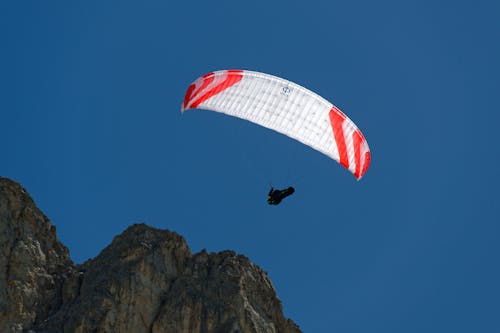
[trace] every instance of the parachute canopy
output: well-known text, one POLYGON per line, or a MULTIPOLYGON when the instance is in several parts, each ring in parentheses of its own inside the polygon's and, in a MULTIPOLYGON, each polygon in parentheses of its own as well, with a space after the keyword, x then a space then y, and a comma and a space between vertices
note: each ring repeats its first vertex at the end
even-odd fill
POLYGON ((263 73, 244 70, 222 70, 208 73, 200 77, 191 84, 187 90, 181 110, 193 109, 197 108, 219 112, 247 120, 286 135, 313 148, 337 161, 351 172, 359 180, 366 172, 370 163, 370 149, 362 133, 350 119, 335 106, 318 95, 301 86, 287 80, 263 73))

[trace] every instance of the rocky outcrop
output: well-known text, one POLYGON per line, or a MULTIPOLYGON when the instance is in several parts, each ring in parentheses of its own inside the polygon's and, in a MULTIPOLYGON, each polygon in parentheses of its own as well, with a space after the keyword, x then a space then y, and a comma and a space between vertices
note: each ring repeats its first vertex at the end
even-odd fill
POLYGON ((16 183, 0 177, 0 274, 0 332, 18 332, 31 329, 36 332, 155 332, 196 333, 251 332, 259 333, 276 332, 300 332, 299 328, 283 315, 281 303, 278 299, 271 281, 265 272, 246 258, 231 251, 216 253, 201 252, 193 255, 183 237, 173 232, 155 229, 143 224, 133 225, 118 236, 97 257, 77 266, 71 262, 68 251, 56 238, 54 226, 36 207, 26 192, 16 183))
POLYGON ((154 229, 142 224, 130 227, 122 234, 116 237, 111 244, 97 257, 79 266, 76 272, 65 285, 65 301, 63 307, 41 327, 50 331, 79 332, 96 331, 103 332, 149 332, 173 279, 179 276, 191 254, 183 238, 174 233, 154 229))
POLYGON ((31 198, 19 184, 4 178, 0 178, 0 326, 0 332, 15 332, 34 326, 62 305, 62 286, 67 275, 72 269, 73 265, 66 247, 57 240, 55 228, 46 217, 36 206, 31 198))

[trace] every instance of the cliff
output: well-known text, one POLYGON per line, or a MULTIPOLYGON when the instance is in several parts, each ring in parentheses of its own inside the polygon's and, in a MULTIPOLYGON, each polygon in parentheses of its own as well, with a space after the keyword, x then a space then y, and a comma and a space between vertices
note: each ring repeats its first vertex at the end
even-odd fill
POLYGON ((5 178, 0 179, 0 332, 19 332, 31 330, 35 332, 152 332, 199 333, 250 332, 260 333, 275 332, 301 332, 292 321, 284 317, 282 307, 271 281, 265 272, 242 255, 229 251, 214 253, 201 252, 192 254, 184 238, 173 232, 155 229, 144 224, 135 224, 116 237, 97 257, 75 266, 70 258, 68 249, 57 239, 55 228, 20 185, 5 178))

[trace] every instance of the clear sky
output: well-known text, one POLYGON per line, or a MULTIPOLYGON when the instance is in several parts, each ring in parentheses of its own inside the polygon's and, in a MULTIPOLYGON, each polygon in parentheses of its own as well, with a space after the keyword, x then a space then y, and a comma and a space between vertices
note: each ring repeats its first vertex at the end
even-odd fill
POLYGON ((1 144, 0 175, 21 182, 57 228, 59 238, 67 245, 76 264, 95 256, 131 223, 140 222, 183 234, 193 252, 231 249, 244 254, 270 274, 287 315, 306 332, 500 332, 500 282, 499 254, 500 218, 497 127, 500 120, 500 1, 388 1, 272 1, 99 1, 1 1, 0 6, 0 84, 1 144), (372 165, 363 179, 359 182, 336 162, 286 137, 244 121, 216 113, 189 111, 181 115, 180 108, 186 88, 197 76, 218 69, 247 69, 281 76, 313 90, 342 109, 363 131, 372 151, 372 165), (277 187, 295 185, 297 192, 277 207, 267 206, 266 197, 270 181, 277 187))

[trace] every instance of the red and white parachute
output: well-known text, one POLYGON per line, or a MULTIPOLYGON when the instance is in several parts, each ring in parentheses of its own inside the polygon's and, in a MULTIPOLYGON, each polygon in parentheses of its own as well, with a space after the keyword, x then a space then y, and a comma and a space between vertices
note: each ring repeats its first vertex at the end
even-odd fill
POLYGON ((332 158, 348 169, 359 180, 366 172, 370 163, 370 149, 362 133, 350 119, 335 106, 318 95, 290 81, 267 74, 244 70, 222 70, 203 75, 190 85, 185 96, 181 111, 197 108, 219 112, 244 119, 284 134, 309 146, 332 158))

